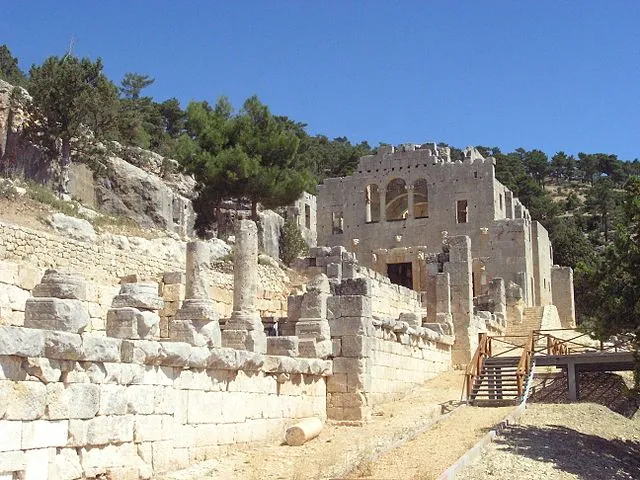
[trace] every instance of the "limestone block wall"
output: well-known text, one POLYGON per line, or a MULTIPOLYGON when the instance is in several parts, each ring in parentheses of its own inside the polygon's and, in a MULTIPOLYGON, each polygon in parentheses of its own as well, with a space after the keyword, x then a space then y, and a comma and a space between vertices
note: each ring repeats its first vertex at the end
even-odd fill
POLYGON ((411 314, 401 316, 398 320, 373 318, 373 306, 372 283, 368 278, 344 279, 339 289, 340 294, 327 298, 327 310, 333 347, 333 376, 327 380, 327 417, 338 421, 360 423, 368 420, 375 405, 402 396, 412 387, 450 368, 453 338, 420 326, 421 318, 411 314))
MULTIPOLYGON (((101 312, 105 313, 117 291, 117 285, 121 277, 134 274, 142 278, 152 278, 162 283, 166 272, 184 272, 184 242, 167 239, 168 247, 155 250, 144 245, 139 245, 132 239, 123 246, 126 238, 122 236, 121 243, 108 238, 100 238, 97 243, 84 242, 50 233, 0 222, 0 272, 8 272, 0 275, 0 319, 9 324, 21 325, 19 312, 23 312, 26 295, 41 278, 45 268, 57 268, 70 269, 82 275, 89 280, 94 291, 91 302, 98 304, 101 312)), ((269 265, 259 265, 259 289, 257 293, 256 306, 261 316, 287 316, 287 297, 290 291, 289 279, 278 269, 269 265)), ((232 266, 221 262, 219 271, 211 269, 207 274, 209 295, 216 303, 221 317, 228 317, 232 311, 233 287, 232 266)), ((174 290, 166 300, 179 303, 184 297, 176 298, 174 290)), ((92 317, 98 318, 97 311, 92 317)))
POLYGON ((557 308, 561 323, 563 328, 571 328, 575 327, 575 305, 573 283, 573 270, 569 267, 553 266, 551 270, 551 279, 553 303, 557 308))
POLYGON ((426 310, 423 306, 420 292, 392 283, 388 277, 368 268, 360 267, 358 271, 359 275, 370 279, 371 288, 372 314, 374 317, 387 318, 398 318, 401 313, 411 313, 415 314, 420 318, 426 315, 426 310))
MULTIPOLYGON (((43 276, 45 269, 37 267, 24 263, 16 263, 0 259, 0 325, 23 326, 25 318, 25 304, 33 289, 43 276)), ((87 282, 87 293, 86 300, 82 300, 83 309, 89 314, 90 322, 86 330, 96 333, 100 332, 104 335, 106 312, 110 307, 113 297, 119 292, 119 285, 112 285, 96 282, 87 282)))
POLYGON ((331 361, 270 356, 221 348, 193 347, 185 343, 109 338, 90 333, 79 334, 21 327, 2 326, 0 330, 0 478, 19 478, 27 480, 97 478, 122 479, 155 478, 156 474, 216 456, 221 446, 280 437, 288 425, 299 418, 310 416, 326 417, 326 378, 331 372, 331 361))

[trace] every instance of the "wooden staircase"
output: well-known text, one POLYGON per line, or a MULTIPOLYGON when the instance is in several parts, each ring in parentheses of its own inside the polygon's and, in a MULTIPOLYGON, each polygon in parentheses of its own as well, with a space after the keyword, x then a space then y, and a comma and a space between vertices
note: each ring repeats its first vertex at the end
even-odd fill
POLYGON ((517 404, 525 398, 527 385, 533 372, 533 357, 535 342, 534 330, 525 337, 523 342, 515 345, 511 344, 511 349, 498 353, 494 352, 493 344, 502 340, 497 337, 490 337, 485 333, 479 334, 479 342, 475 353, 466 370, 465 383, 467 403, 476 406, 500 406, 517 404))
MULTIPOLYGON (((520 402, 522 398, 518 390, 518 377, 517 373, 520 360, 520 356, 512 356, 510 357, 491 357, 484 360, 481 372, 476 377, 472 389, 469 404, 476 406, 489 406, 514 405, 520 402)), ((525 386, 528 380, 528 375, 522 379, 525 386)))

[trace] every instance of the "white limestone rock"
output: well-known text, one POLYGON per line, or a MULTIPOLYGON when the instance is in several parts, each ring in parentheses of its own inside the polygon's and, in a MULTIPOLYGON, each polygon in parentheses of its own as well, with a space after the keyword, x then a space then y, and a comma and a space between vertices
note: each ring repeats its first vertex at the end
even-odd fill
POLYGON ((67 235, 74 239, 87 242, 95 242, 96 238, 96 233, 92 225, 86 220, 69 216, 61 213, 54 213, 48 220, 49 224, 60 233, 67 235))
POLYGON ((107 313, 106 328, 107 336, 112 337, 126 339, 152 339, 158 337, 160 318, 156 313, 149 311, 141 311, 135 308, 129 307, 110 309, 107 313))
POLYGON ((90 318, 81 301, 77 300, 50 298, 31 298, 26 302, 25 309, 25 327, 49 330, 63 331, 75 333, 82 333, 88 325, 90 318))
POLYGON ((164 306, 164 301, 158 296, 158 284, 153 282, 146 283, 126 283, 122 284, 119 294, 113 299, 112 308, 121 308, 130 307, 145 310, 150 310, 154 311, 161 310, 164 306))

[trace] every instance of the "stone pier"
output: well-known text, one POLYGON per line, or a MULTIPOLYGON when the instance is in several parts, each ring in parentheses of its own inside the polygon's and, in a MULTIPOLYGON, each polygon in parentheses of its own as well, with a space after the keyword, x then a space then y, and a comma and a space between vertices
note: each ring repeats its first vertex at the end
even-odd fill
POLYGON ((234 267, 234 286, 233 311, 222 332, 222 345, 226 347, 266 354, 267 341, 262 322, 256 307, 256 303, 258 264, 258 244, 257 227, 254 221, 246 220, 241 220, 236 223, 235 230, 234 267))
POLYGON ((208 296, 205 278, 210 260, 210 251, 206 243, 199 241, 195 241, 187 243, 186 254, 185 300, 169 325, 169 338, 174 341, 181 341, 196 346, 221 347, 221 336, 218 315, 215 304, 208 296))

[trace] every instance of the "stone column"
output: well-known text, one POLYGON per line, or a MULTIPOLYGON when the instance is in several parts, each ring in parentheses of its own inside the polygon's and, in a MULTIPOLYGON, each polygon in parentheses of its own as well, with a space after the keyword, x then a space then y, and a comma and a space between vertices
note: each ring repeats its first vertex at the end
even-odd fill
POLYGON ((258 244, 257 227, 254 221, 246 220, 239 220, 235 226, 234 271, 234 287, 233 310, 231 317, 226 324, 223 330, 222 337, 223 346, 243 350, 247 350, 259 353, 266 353, 266 337, 261 319, 255 305, 258 275, 258 244))
POLYGON ((380 200, 380 222, 385 222, 386 220, 386 187, 384 186, 379 190, 380 200))
POLYGON ((209 298, 207 290, 206 273, 210 259, 210 251, 206 243, 199 241, 187 243, 185 286, 185 299, 181 308, 177 311, 173 320, 169 325, 169 338, 174 341, 181 341, 197 346, 221 347, 221 338, 219 320, 215 303, 209 298))
POLYGON ((372 206, 371 189, 371 185, 368 185, 364 188, 366 189, 365 194, 365 223, 366 221, 368 223, 372 221, 372 206))
POLYGON ((444 265, 444 271, 450 275, 451 307, 455 337, 455 341, 452 351, 452 361, 454 365, 465 366, 470 360, 477 347, 478 330, 473 323, 472 263, 471 254, 471 244, 469 236, 455 236, 449 238, 449 262, 444 265))
POLYGON ((493 312, 502 324, 506 325, 507 308, 506 291, 504 279, 497 277, 490 282, 488 294, 493 302, 493 312))
POLYGON ((407 218, 409 219, 413 219, 415 215, 414 214, 414 186, 412 185, 408 185, 406 186, 407 192, 408 211, 407 218))
POLYGON ((200 241, 193 241, 186 244, 186 254, 185 299, 209 299, 204 275, 208 267, 210 257, 209 250, 204 242, 200 241))
POLYGON ((331 290, 328 277, 324 274, 320 274, 307 284, 307 292, 303 295, 300 307, 300 317, 295 325, 295 334, 299 339, 299 346, 300 356, 310 358, 328 358, 332 352, 332 345, 331 341, 329 323, 327 319, 327 299, 329 298, 331 290))

